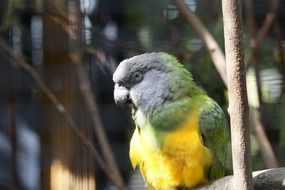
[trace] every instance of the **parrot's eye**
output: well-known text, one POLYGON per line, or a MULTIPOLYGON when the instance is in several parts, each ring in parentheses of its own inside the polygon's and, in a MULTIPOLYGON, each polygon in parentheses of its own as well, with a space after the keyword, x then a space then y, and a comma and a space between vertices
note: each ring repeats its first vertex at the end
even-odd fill
POLYGON ((132 76, 132 80, 136 82, 140 82, 142 80, 143 76, 144 75, 140 72, 139 71, 135 72, 132 76))

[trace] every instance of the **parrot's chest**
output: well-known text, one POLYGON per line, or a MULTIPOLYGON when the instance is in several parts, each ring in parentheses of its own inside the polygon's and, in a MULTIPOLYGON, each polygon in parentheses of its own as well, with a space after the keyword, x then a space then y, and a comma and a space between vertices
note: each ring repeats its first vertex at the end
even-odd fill
POLYGON ((135 131, 131 143, 130 155, 133 165, 139 165, 140 169, 145 180, 150 188, 153 189, 169 190, 179 186, 183 186, 192 187, 207 180, 204 173, 206 168, 211 164, 212 156, 209 150, 201 142, 198 130, 198 119, 195 115, 191 114, 191 116, 179 127, 172 131, 167 132, 161 137, 163 142, 160 148, 153 148, 149 142, 148 137, 142 134, 142 132, 135 131))

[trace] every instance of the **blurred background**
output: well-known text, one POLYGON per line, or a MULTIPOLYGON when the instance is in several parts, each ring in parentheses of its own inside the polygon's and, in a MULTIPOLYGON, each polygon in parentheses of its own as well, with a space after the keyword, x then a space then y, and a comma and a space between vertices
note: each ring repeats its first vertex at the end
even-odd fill
MULTIPOLYGON (((214 64, 215 60, 210 55, 201 33, 197 32, 197 25, 187 22, 186 15, 181 13, 178 4, 185 3, 189 12, 194 13, 211 34, 223 53, 223 29, 221 5, 219 0, 143 0, 0 0, 0 189, 43 190, 52 189, 57 190, 75 189, 79 190, 144 189, 144 185, 137 171, 132 170, 128 156, 128 145, 133 129, 130 110, 119 108, 114 104, 112 74, 120 61, 131 56, 150 51, 164 51, 175 55, 192 73, 196 82, 226 111, 228 105, 227 98, 227 90, 214 64)), ((250 121, 253 170, 285 166, 285 90, 284 80, 285 72, 285 1, 271 0, 242 0, 243 11, 244 45, 247 85, 250 108, 250 121)))

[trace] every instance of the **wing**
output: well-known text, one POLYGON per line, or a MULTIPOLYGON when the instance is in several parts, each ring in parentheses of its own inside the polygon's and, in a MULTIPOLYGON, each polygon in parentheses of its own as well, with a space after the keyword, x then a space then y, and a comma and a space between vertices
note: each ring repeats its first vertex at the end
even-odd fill
POLYGON ((208 168, 208 179, 215 179, 224 176, 225 170, 225 164, 229 140, 229 131, 227 127, 227 121, 225 116, 222 110, 218 105, 218 104, 208 97, 205 97, 201 102, 201 106, 199 109, 199 129, 205 146, 210 149, 213 155, 213 161, 212 165, 208 168))

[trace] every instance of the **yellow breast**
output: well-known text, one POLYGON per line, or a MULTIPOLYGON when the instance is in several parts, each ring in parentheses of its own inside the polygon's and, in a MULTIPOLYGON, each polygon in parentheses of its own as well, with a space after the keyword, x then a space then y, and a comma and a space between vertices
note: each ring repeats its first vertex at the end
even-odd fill
POLYGON ((198 130, 198 114, 194 111, 184 123, 173 131, 166 133, 163 137, 163 147, 159 150, 155 149, 148 144, 147 137, 142 135, 143 131, 139 132, 136 128, 131 141, 130 150, 130 156, 133 166, 139 165, 142 174, 150 189, 169 190, 173 189, 177 186, 182 186, 192 187, 207 180, 204 173, 206 167, 210 165, 212 160, 212 156, 209 149, 202 145, 198 130))

